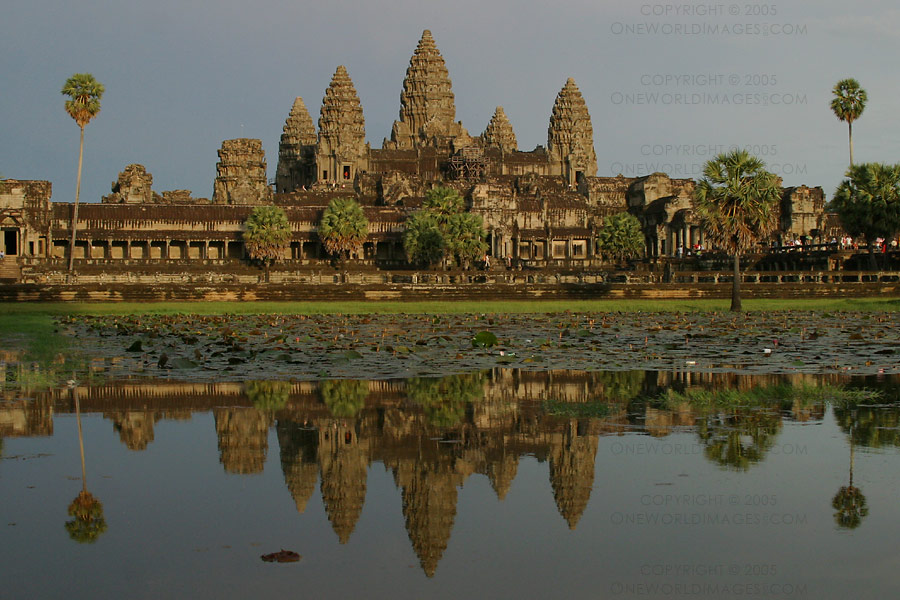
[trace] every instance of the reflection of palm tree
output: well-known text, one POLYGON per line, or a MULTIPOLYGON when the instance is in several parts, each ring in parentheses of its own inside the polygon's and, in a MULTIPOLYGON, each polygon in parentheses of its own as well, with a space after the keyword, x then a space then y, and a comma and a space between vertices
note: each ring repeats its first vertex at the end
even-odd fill
POLYGON ((354 418, 365 405, 365 400, 369 393, 368 382, 363 380, 347 380, 333 380, 325 381, 320 384, 319 391, 323 401, 334 418, 354 418))
POLYGON ((484 376, 480 373, 464 375, 455 375, 438 378, 412 378, 407 383, 407 396, 409 400, 422 406, 429 424, 438 427, 453 427, 462 421, 465 416, 466 404, 480 400, 483 396, 484 376))
POLYGON ((698 435, 705 446, 704 453, 707 458, 725 468, 746 471, 754 464, 763 460, 767 451, 774 445, 776 437, 781 427, 781 418, 778 413, 764 410, 736 410, 727 415, 717 414, 709 415, 698 424, 698 435))
POLYGON ((291 383, 288 381, 246 381, 244 384, 244 392, 257 410, 264 412, 276 412, 284 407, 288 401, 291 388, 291 383))
POLYGON ((853 425, 850 425, 850 459, 849 486, 842 486, 832 499, 832 505, 835 510, 834 516, 836 524, 841 528, 854 529, 860 525, 863 518, 868 515, 868 509, 866 499, 861 490, 853 485, 854 455, 854 448, 853 425))
POLYGON ((69 506, 68 514, 75 518, 65 523, 66 529, 72 539, 80 543, 93 543, 108 528, 104 517, 102 504, 87 490, 86 477, 86 467, 83 440, 83 435, 80 417, 80 406, 77 388, 73 387, 72 392, 75 404, 81 460, 82 474, 82 490, 69 506))

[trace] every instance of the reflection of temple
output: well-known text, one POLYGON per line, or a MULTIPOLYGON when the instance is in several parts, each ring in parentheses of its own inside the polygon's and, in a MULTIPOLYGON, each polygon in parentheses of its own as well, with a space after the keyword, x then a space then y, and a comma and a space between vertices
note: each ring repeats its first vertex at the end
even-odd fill
MULTIPOLYGON (((711 415, 687 404, 672 406, 652 405, 643 400, 667 389, 743 389, 840 380, 799 375, 751 377, 717 373, 665 372, 594 372, 498 370, 452 380, 440 388, 447 395, 454 389, 468 397, 461 422, 444 428, 430 422, 426 407, 411 401, 405 380, 370 381, 364 405, 353 418, 336 418, 322 399, 316 382, 292 382, 286 405, 271 416, 252 407, 240 383, 205 384, 139 383, 78 389, 83 412, 100 412, 112 420, 124 444, 133 449, 143 448, 153 438, 152 425, 160 419, 183 418, 198 411, 213 413, 222 463, 229 473, 259 473, 265 465, 269 428, 275 423, 282 476, 299 513, 304 513, 318 483, 326 514, 341 544, 350 540, 364 508, 369 466, 381 462, 394 476, 411 545, 426 575, 433 576, 452 536, 460 488, 473 474, 487 476, 500 501, 515 491, 514 482, 522 456, 548 462, 549 480, 557 507, 567 526, 575 529, 589 504, 594 483, 599 436, 625 433, 664 436, 674 432, 694 431, 707 449, 704 457, 727 468, 760 462, 785 419, 808 422, 823 418, 823 405, 793 401, 774 405, 767 411, 724 410, 711 415), (610 414, 602 419, 556 417, 543 410, 543 401, 611 402, 610 414)), ((39 435, 52 431, 52 413, 73 411, 66 390, 28 402, 6 403, 0 413, 0 432, 4 435, 39 435)), ((880 425, 897 423, 895 417, 871 417, 861 411, 870 424, 858 423, 854 431, 871 431, 871 440, 884 441, 888 435, 880 425)), ((841 412, 838 424, 851 417, 841 412)))
POLYGON ((268 434, 269 418, 256 408, 242 407, 238 408, 214 408, 215 423, 221 462, 227 472, 245 474, 263 472, 268 444, 268 434))

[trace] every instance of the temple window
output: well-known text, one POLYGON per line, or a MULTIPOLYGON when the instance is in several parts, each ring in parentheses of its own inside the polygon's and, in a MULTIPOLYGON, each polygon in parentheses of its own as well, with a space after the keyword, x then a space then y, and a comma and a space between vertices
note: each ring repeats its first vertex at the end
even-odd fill
POLYGON ((343 168, 343 178, 348 181, 351 177, 351 167, 348 165, 344 165, 343 168))
POLYGON ((576 240, 572 242, 572 257, 577 259, 581 259, 586 258, 586 242, 583 240, 576 240))
POLYGON ((561 259, 566 257, 566 247, 567 243, 563 240, 564 241, 552 241, 552 258, 557 259, 561 259))

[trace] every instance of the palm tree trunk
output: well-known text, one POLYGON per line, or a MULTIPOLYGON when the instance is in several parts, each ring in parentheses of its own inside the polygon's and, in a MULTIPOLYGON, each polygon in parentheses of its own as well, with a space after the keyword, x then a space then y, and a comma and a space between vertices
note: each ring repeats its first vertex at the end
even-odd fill
POLYGON ((852 167, 854 163, 853 162, 853 152, 852 129, 852 121, 848 121, 849 135, 849 143, 850 163, 850 167, 852 167))
POLYGON ((82 427, 80 416, 80 405, 77 387, 72 387, 72 393, 74 398, 76 413, 81 460, 82 474, 83 492, 87 492, 86 477, 85 455, 84 451, 82 427))
POLYGON ((732 297, 730 310, 733 312, 742 312, 740 293, 740 282, 741 278, 740 263, 740 253, 736 251, 734 258, 732 297))
POLYGON ((867 246, 870 266, 870 270, 874 271, 878 270, 876 258, 874 252, 874 242, 867 240, 867 246))
POLYGON ((79 158, 77 175, 76 192, 75 201, 73 209, 71 227, 72 229, 69 250, 69 258, 68 271, 73 274, 75 245, 76 241, 76 232, 80 192, 80 188, 83 159, 84 131, 84 126, 81 125, 79 158))

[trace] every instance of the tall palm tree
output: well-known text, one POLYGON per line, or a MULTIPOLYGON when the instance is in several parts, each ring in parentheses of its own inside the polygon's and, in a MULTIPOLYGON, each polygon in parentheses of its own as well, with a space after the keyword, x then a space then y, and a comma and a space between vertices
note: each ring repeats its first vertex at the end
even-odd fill
POLYGON ((100 111, 100 100, 105 90, 104 86, 95 79, 93 75, 85 73, 75 74, 66 81, 60 93, 70 98, 65 103, 65 110, 76 122, 80 129, 80 146, 75 199, 73 211, 68 270, 73 272, 76 237, 76 229, 80 192, 80 188, 83 158, 84 134, 85 127, 100 111))
POLYGON ((771 233, 777 225, 779 202, 781 196, 780 179, 772 173, 765 170, 765 162, 743 150, 738 149, 722 154, 707 162, 704 168, 704 177, 699 181, 695 190, 695 202, 698 215, 709 239, 718 247, 725 250, 734 257, 734 273, 730 311, 741 312, 740 285, 741 274, 740 267, 740 256, 753 247, 757 241, 771 233))
POLYGON ((840 121, 847 121, 849 130, 849 140, 850 166, 853 166, 853 156, 852 123, 860 117, 865 107, 867 100, 867 92, 861 88, 857 80, 849 78, 838 82, 833 89, 834 97, 831 102, 831 108, 840 121))

